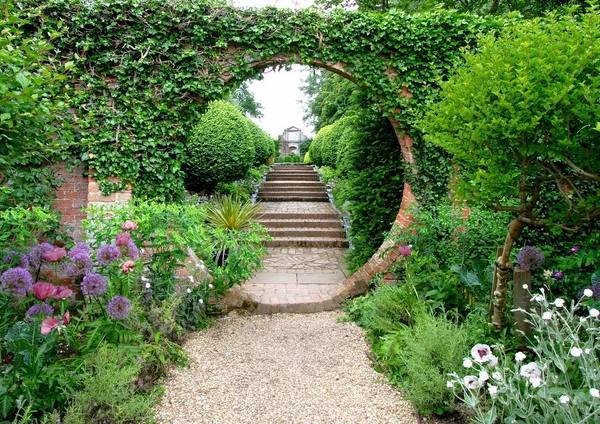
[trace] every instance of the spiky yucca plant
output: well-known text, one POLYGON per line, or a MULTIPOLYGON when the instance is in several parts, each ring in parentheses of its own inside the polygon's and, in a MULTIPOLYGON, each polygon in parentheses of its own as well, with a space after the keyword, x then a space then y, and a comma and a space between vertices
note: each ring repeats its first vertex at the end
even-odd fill
POLYGON ((248 228, 255 220, 260 211, 260 205, 242 200, 238 196, 230 195, 217 195, 208 205, 206 209, 206 218, 209 223, 218 228, 233 230, 243 230, 248 228))

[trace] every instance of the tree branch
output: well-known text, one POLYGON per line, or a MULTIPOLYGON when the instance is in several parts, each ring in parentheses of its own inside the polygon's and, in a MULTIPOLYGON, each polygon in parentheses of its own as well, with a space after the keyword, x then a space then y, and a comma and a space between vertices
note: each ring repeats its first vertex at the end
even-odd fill
POLYGON ((579 174, 589 179, 595 180, 596 181, 600 181, 600 175, 595 174, 591 173, 588 172, 579 167, 569 159, 568 158, 564 158, 565 163, 572 169, 579 174))

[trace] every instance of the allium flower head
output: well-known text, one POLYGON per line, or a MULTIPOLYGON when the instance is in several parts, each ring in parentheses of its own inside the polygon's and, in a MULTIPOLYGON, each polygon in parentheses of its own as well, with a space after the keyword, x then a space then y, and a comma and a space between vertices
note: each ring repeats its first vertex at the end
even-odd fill
POLYGON ((129 314, 131 310, 132 306, 130 300, 123 296, 114 296, 108 303, 107 308, 107 312, 110 317, 116 320, 122 320, 126 318, 129 314))
POLYGON ((81 291, 83 295, 88 296, 101 296, 106 292, 108 284, 107 279, 103 276, 99 274, 95 273, 87 273, 84 277, 81 283, 81 291))
POLYGON ((139 250, 133 240, 130 240, 126 245, 122 247, 122 255, 130 258, 134 260, 138 258, 139 256, 139 250))
POLYGON ((39 315, 48 316, 54 314, 54 308, 50 305, 46 303, 39 303, 41 304, 36 304, 30 307, 26 312, 26 318, 29 320, 39 315))
POLYGON ((52 246, 52 248, 45 250, 42 254, 42 259, 47 262, 57 262, 64 258, 67 254, 66 250, 62 247, 52 246))
POLYGON ((31 289, 33 285, 33 278, 27 269, 18 267, 6 270, 0 277, 0 282, 3 290, 15 296, 24 297, 31 289))
POLYGON ((556 270, 558 271, 553 271, 552 276, 553 279, 557 281, 564 279, 564 272, 560 271, 556 270))
POLYGON ((543 264, 545 259, 543 253, 538 249, 532 246, 525 246, 518 252, 517 257, 517 261, 521 269, 525 270, 532 271, 538 268, 543 264))
POLYGON ((129 221, 125 221, 121 226, 122 229, 126 231, 133 231, 137 230, 138 226, 134 221, 128 220, 129 221))
POLYGON ((98 249, 97 254, 97 258, 98 262, 102 265, 107 265, 111 263, 120 257, 120 250, 116 246, 104 244, 98 249))
POLYGON ((32 268, 37 269, 41 266, 42 262, 42 258, 44 254, 55 247, 49 243, 45 242, 39 244, 32 247, 27 255, 25 255, 22 261, 24 266, 25 265, 32 268))

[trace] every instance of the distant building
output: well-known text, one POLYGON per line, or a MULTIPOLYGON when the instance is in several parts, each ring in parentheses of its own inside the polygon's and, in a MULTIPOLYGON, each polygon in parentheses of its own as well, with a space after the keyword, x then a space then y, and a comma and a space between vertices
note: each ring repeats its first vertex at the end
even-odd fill
POLYGON ((302 130, 294 126, 292 126, 284 130, 283 134, 278 137, 279 145, 279 151, 281 156, 293 154, 299 155, 299 148, 302 143, 307 140, 307 136, 302 133, 302 130))

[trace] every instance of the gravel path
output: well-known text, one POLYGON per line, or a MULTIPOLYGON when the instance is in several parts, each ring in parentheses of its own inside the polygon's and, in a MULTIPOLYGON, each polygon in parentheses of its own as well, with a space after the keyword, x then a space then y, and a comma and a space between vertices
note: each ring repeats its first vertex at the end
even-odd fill
POLYGON ((408 402, 402 399, 396 389, 387 384, 384 377, 373 370, 367 356, 368 348, 360 328, 351 323, 339 322, 340 311, 304 315, 292 314, 237 316, 221 318, 213 328, 194 334, 184 346, 190 357, 190 367, 174 370, 166 386, 166 393, 157 409, 159 423, 262 424, 307 424, 418 423, 416 415, 408 402))

